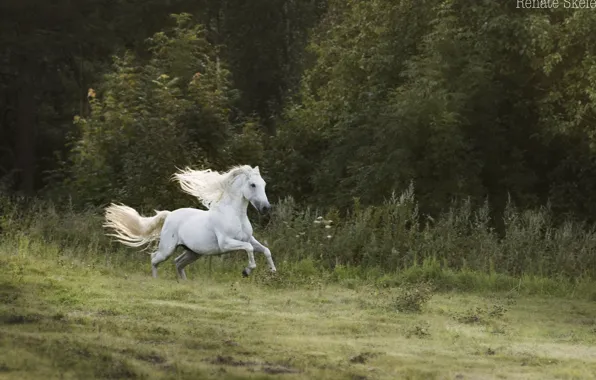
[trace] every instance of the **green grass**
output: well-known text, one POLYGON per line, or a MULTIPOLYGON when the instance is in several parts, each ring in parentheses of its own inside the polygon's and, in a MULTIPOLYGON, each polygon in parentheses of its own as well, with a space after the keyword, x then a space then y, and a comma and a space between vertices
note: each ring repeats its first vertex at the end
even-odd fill
POLYGON ((184 283, 176 281, 171 261, 160 268, 160 279, 154 280, 144 268, 134 271, 120 270, 66 256, 39 257, 23 247, 18 251, 5 245, 0 255, 0 379, 87 379, 91 378, 136 379, 278 379, 488 379, 492 378, 533 379, 596 379, 596 304, 588 299, 533 296, 516 291, 475 293, 451 292, 434 293, 419 313, 398 312, 399 288, 372 286, 365 281, 307 282, 290 286, 282 269, 275 279, 267 276, 262 262, 253 278, 240 278, 240 265, 230 274, 204 273, 205 261, 188 269, 190 280, 184 283))

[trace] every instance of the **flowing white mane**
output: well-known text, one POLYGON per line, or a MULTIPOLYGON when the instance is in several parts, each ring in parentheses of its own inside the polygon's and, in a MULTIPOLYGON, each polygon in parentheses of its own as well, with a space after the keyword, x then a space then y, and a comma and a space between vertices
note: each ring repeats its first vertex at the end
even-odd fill
POLYGON ((255 174, 259 175, 259 170, 258 166, 254 168, 248 165, 234 166, 226 172, 222 173, 209 169, 203 170, 195 170, 188 168, 181 170, 173 176, 179 183, 183 191, 198 198, 205 207, 210 208, 215 204, 220 201, 224 194, 229 190, 231 185, 238 176, 243 175, 249 176, 255 174))

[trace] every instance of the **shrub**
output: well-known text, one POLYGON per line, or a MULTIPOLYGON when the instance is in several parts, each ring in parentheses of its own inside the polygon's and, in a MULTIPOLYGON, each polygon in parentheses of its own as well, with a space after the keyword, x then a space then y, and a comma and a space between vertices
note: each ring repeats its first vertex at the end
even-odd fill
POLYGON ((393 297, 392 304, 394 308, 400 312, 405 312, 418 313, 422 312, 423 308, 433 295, 433 290, 432 285, 425 283, 419 283, 421 284, 403 286, 397 289, 397 294, 393 297))

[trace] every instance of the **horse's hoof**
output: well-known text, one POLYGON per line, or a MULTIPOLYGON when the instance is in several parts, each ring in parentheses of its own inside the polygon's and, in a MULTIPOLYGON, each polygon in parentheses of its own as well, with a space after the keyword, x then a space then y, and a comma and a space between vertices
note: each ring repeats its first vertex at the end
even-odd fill
POLYGON ((248 277, 249 275, 249 274, 246 268, 242 271, 242 276, 244 277, 248 277))

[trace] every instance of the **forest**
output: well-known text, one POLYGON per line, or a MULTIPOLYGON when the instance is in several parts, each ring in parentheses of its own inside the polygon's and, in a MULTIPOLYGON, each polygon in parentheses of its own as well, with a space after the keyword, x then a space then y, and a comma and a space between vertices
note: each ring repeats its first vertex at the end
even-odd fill
POLYGON ((88 0, 75 3, 68 1, 5 0, 0 11, 0 188, 3 194, 50 199, 59 203, 69 198, 77 207, 100 206, 115 200, 146 208, 175 207, 189 203, 174 190, 169 179, 175 168, 189 165, 223 170, 236 163, 260 165, 267 174, 271 199, 293 198, 302 205, 350 210, 356 198, 364 205, 378 205, 413 182, 422 213, 435 216, 448 208, 453 201, 469 199, 476 205, 488 201, 495 219, 500 219, 508 201, 524 209, 548 206, 557 217, 593 222, 596 175, 594 148, 594 29, 596 14, 580 9, 517 9, 514 1, 344 1, 326 0, 184 1, 88 0))

